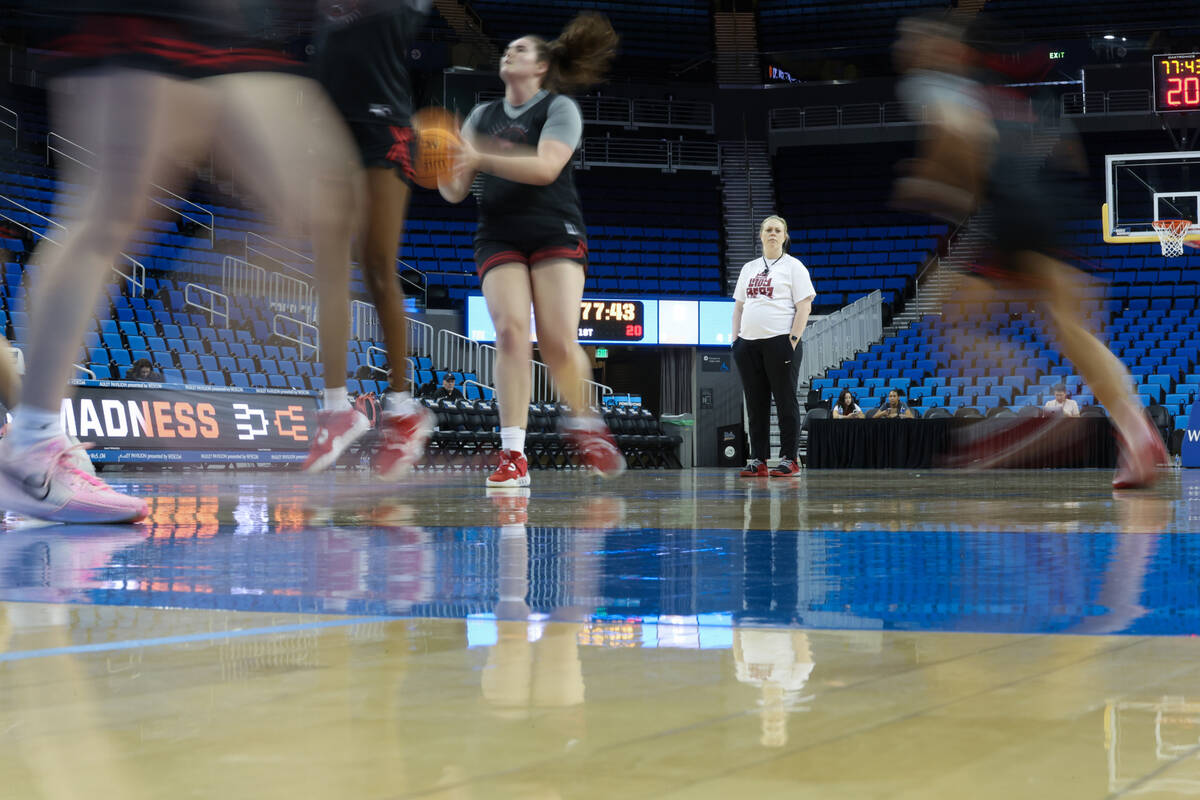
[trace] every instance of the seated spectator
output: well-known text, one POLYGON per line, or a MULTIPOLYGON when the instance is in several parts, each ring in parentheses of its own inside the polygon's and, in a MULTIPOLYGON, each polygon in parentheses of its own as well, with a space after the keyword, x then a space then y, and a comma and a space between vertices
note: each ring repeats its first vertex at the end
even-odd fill
POLYGON ((149 359, 142 358, 133 363, 131 367, 126 371, 125 380, 144 382, 163 382, 164 378, 162 374, 154 370, 154 366, 149 359))
POLYGON ((442 384, 437 390, 434 395, 434 399, 439 401, 445 399, 453 401, 461 400, 464 396, 460 390, 456 388, 456 377, 451 373, 447 372, 443 378, 442 384))
POLYGON ((1046 416, 1056 416, 1077 417, 1081 414, 1076 401, 1067 397, 1066 386, 1060 383, 1053 387, 1054 398, 1045 403, 1043 411, 1046 416))
POLYGON ((873 419, 892 418, 904 418, 911 419, 915 418, 914 413, 901 401, 904 394, 903 390, 894 388, 889 391, 886 402, 874 413, 873 419))
POLYGON ((857 403, 854 394, 848 389, 843 389, 840 394, 837 402, 832 411, 832 417, 835 419, 864 419, 865 415, 857 403))

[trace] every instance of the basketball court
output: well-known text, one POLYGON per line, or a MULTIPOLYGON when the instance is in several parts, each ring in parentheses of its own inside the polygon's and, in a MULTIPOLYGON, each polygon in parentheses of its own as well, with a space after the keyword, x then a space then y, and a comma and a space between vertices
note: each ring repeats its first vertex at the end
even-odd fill
POLYGON ((1188 698, 1200 674, 1192 655, 1200 623, 1194 576, 1200 567, 1199 482, 1190 472, 1171 475, 1152 491, 1113 494, 1107 471, 938 472, 812 471, 797 479, 742 479, 714 470, 642 472, 601 484, 576 471, 538 472, 532 491, 484 492, 477 471, 424 471, 399 490, 384 489, 351 470, 314 480, 276 472, 110 473, 114 484, 148 498, 153 509, 148 526, 31 526, 8 520, 0 544, 0 778, 8 797, 630 797, 1057 797, 1178 796, 1200 790, 1200 708, 1188 698))

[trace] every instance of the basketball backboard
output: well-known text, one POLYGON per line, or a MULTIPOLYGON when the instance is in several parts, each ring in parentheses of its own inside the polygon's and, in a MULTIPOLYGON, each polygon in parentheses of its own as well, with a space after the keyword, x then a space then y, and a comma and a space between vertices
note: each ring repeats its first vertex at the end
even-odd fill
POLYGON ((1106 193, 1102 213, 1102 226, 1105 242, 1118 244, 1156 243, 1160 240, 1152 227, 1154 220, 1185 219, 1193 223, 1186 240, 1200 242, 1200 177, 1200 151, 1123 154, 1106 155, 1106 193))

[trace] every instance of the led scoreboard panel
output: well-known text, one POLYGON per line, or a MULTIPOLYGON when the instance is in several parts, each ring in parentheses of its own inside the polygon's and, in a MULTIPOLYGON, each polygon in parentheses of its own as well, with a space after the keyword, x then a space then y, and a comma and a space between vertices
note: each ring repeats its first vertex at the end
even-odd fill
MULTIPOLYGON (((734 304, 732 300, 659 299, 640 297, 614 297, 584 297, 581 305, 578 337, 581 344, 606 344, 712 346, 729 345, 734 304)), ((466 335, 476 341, 491 342, 495 341, 495 330, 482 295, 469 295, 467 299, 466 335)), ((531 323, 531 331, 536 341, 536 330, 531 323)))
POLYGON ((1200 54, 1157 55, 1153 56, 1155 112, 1200 111, 1200 54))

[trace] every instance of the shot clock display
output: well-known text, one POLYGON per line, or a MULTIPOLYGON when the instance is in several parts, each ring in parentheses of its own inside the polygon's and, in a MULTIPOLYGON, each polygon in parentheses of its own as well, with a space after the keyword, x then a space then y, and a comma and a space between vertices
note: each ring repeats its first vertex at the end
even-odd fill
POLYGON ((1157 55, 1153 56, 1155 112, 1200 111, 1200 54, 1157 55))

